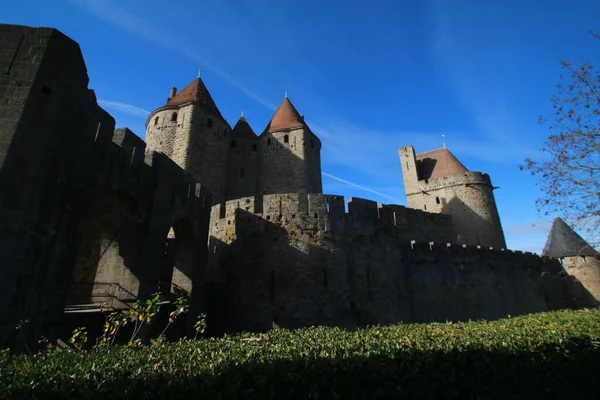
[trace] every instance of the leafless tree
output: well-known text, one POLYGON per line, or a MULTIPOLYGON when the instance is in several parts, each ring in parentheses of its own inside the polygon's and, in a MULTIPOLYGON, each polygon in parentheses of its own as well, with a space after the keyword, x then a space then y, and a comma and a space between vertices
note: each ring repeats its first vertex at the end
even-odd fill
MULTIPOLYGON (((539 118, 539 123, 548 126, 551 132, 542 149, 543 154, 537 161, 528 157, 520 168, 540 177, 539 185, 543 194, 535 203, 539 211, 547 214, 557 214, 570 224, 583 230, 592 242, 597 245, 597 232, 600 225, 600 71, 591 62, 585 61, 578 65, 568 61, 561 61, 562 72, 556 93, 551 99, 554 112, 551 116, 539 118)), ((600 41, 599 33, 591 31, 593 38, 600 41)))

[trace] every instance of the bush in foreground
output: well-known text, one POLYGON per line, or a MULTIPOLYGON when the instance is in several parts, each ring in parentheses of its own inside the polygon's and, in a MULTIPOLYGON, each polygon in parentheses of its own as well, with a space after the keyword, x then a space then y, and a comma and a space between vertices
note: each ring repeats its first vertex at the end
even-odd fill
POLYGON ((274 330, 262 335, 243 334, 216 339, 191 340, 134 348, 121 346, 88 351, 46 352, 30 356, 4 355, 0 360, 0 397, 25 399, 42 398, 129 398, 142 399, 237 398, 420 398, 598 398, 600 391, 600 310, 550 312, 488 322, 412 324, 368 328, 351 332, 327 327, 310 328, 294 331, 274 330))

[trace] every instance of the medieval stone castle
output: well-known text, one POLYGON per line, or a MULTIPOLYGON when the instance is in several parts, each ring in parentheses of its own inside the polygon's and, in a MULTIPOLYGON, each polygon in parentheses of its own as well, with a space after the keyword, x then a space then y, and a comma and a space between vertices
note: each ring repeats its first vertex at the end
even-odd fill
POLYGON ((446 148, 417 154, 411 145, 398 149, 408 207, 381 204, 358 198, 348 199, 322 193, 320 139, 286 96, 262 133, 257 136, 242 114, 232 130, 199 77, 181 90, 171 89, 168 99, 147 117, 145 142, 125 127, 115 130, 115 120, 98 105, 93 91, 88 88, 88 75, 78 44, 54 29, 0 24, 0 297, 0 343, 14 343, 14 326, 19 319, 29 318, 29 337, 53 336, 66 320, 99 312, 101 303, 119 310, 160 290, 166 297, 182 293, 190 296, 193 314, 206 313, 213 333, 315 325, 334 325, 349 328, 371 324, 489 318, 562 308, 593 306, 600 300, 600 265, 597 252, 589 246, 570 246, 584 241, 574 232, 556 221, 545 252, 548 257, 507 250, 489 175, 470 171, 446 148))

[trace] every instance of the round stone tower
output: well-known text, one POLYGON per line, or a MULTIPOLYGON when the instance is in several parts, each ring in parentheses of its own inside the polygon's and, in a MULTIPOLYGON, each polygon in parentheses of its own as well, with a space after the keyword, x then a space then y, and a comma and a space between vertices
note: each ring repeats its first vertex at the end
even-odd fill
POLYGON ((469 172, 461 162, 446 148, 434 150, 416 155, 413 147, 409 145, 399 149, 403 177, 408 207, 426 211, 451 215, 453 220, 454 238, 453 242, 470 245, 478 245, 497 248, 507 248, 493 192, 494 188, 488 174, 477 172, 469 172))
POLYGON ((291 102, 286 96, 262 134, 259 138, 259 155, 260 173, 258 183, 258 194, 300 193, 322 193, 322 189, 320 155, 321 143, 317 136, 309 128, 291 102))
POLYGON ((146 137, 147 149, 162 152, 186 171, 212 193, 215 204, 225 199, 229 145, 231 134, 231 128, 222 116, 202 80, 198 77, 177 94, 176 88, 172 88, 166 104, 152 112, 146 121, 146 137))

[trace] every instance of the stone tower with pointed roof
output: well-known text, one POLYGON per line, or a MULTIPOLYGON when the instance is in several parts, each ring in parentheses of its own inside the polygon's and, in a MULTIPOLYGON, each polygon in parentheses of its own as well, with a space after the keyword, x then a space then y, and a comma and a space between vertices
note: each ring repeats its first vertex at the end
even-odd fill
POLYGON ((245 117, 242 115, 234 127, 230 144, 230 149, 228 167, 228 174, 226 194, 227 199, 235 199, 247 196, 254 196, 256 193, 258 180, 259 164, 258 148, 259 144, 259 139, 252 129, 245 117))
POLYGON ((576 277, 593 297, 600 302, 600 254, 586 241, 559 217, 555 217, 547 241, 543 250, 542 255, 548 257, 560 258, 565 271, 570 275, 576 277))
POLYGON ((291 102, 286 96, 263 132, 260 136, 259 150, 260 152, 258 190, 258 195, 285 193, 322 193, 321 168, 320 155, 321 143, 318 138, 310 129, 291 102))
POLYGON ((436 213, 451 215, 454 232, 454 242, 463 244, 499 248, 507 248, 493 192, 493 188, 489 175, 484 173, 468 171, 464 165, 446 148, 439 149, 415 155, 413 145, 398 148, 408 207, 436 213))
POLYGON ((217 203, 226 199, 226 191, 229 150, 231 138, 231 128, 220 112, 202 80, 198 77, 182 90, 177 93, 176 87, 171 89, 170 95, 165 104, 151 113, 146 122, 146 137, 147 149, 162 152, 185 170, 196 180, 202 183, 213 195, 213 202, 217 203))

